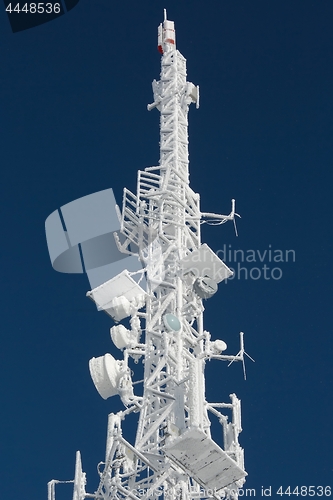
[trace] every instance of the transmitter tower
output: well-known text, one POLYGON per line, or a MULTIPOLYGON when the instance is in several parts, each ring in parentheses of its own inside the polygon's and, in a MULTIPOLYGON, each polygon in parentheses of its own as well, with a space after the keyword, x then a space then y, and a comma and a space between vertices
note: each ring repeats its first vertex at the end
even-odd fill
MULTIPOLYGON (((153 103, 148 105, 148 111, 156 107, 160 114, 160 166, 150 167, 138 172, 136 194, 124 189, 122 209, 118 209, 119 231, 113 233, 118 251, 139 262, 141 267, 134 271, 125 266, 128 258, 123 260, 123 269, 110 279, 96 286, 87 294, 97 305, 114 319, 115 323, 110 332, 113 343, 122 353, 118 361, 110 354, 91 359, 88 366, 97 391, 105 399, 119 394, 125 409, 109 416, 105 460, 98 465, 100 480, 98 489, 93 493, 86 493, 86 476, 82 471, 80 451, 76 458, 73 500, 96 499, 111 500, 158 498, 188 500, 207 498, 235 498, 245 479, 243 452, 238 440, 241 429, 240 401, 235 394, 230 394, 230 401, 225 403, 208 402, 205 397, 205 362, 211 359, 244 362, 243 333, 240 334, 240 352, 236 355, 223 354, 227 347, 223 340, 211 340, 210 333, 204 329, 203 303, 217 292, 218 283, 231 276, 232 272, 207 245, 201 243, 201 225, 204 221, 222 224, 236 217, 234 199, 230 215, 201 212, 199 195, 192 190, 189 184, 188 137, 188 112, 191 102, 199 108, 199 87, 187 81, 186 60, 176 48, 174 22, 167 20, 166 13, 158 29, 158 49, 161 54, 161 71, 159 81, 153 80, 153 103), (122 434, 121 423, 131 413, 139 415, 135 443, 131 445, 122 434), (136 395, 129 366, 133 362, 143 364, 142 395, 136 395), (223 445, 219 446, 212 438, 210 417, 217 418, 222 427, 223 445)), ((48 483, 48 500, 56 500, 56 484, 64 481, 53 480, 48 483)))

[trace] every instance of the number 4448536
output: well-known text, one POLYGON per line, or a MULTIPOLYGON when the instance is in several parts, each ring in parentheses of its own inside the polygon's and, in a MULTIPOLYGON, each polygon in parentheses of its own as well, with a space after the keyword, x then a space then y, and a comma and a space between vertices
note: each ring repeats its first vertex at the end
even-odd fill
POLYGON ((19 2, 13 8, 10 2, 6 8, 6 12, 12 13, 16 12, 17 13, 23 12, 24 13, 60 13, 61 9, 60 3, 55 3, 54 5, 51 3, 46 3, 26 3, 21 7, 19 2))
POLYGON ((299 496, 331 496, 331 486, 297 486, 293 489, 289 486, 284 489, 281 485, 276 492, 276 494, 281 496, 285 495, 289 496, 294 495, 299 496))

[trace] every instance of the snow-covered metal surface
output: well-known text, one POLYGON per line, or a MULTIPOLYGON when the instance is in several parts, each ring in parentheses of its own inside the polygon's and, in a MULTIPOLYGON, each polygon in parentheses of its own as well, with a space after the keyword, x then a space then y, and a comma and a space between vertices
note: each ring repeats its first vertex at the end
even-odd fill
POLYGON ((73 500, 83 500, 86 496, 85 486, 86 484, 86 476, 82 469, 81 455, 79 451, 77 451, 76 454, 75 475, 74 479, 73 500))
POLYGON ((176 48, 174 22, 167 20, 165 12, 165 19, 158 29, 158 48, 162 55, 160 79, 153 81, 153 102, 147 106, 149 111, 155 108, 160 112, 160 164, 138 172, 136 194, 125 188, 120 219, 120 231, 122 239, 115 233, 115 241, 119 251, 138 260, 143 270, 136 273, 137 282, 125 267, 119 274, 86 294, 117 322, 129 317, 130 328, 121 324, 111 327, 111 339, 122 352, 123 360, 116 360, 109 354, 90 360, 90 371, 98 392, 104 398, 119 394, 125 407, 124 411, 109 415, 106 455, 98 489, 94 494, 81 493, 86 498, 116 499, 149 497, 156 499, 162 495, 170 499, 179 498, 185 499, 227 496, 237 497, 237 489, 243 485, 245 475, 243 453, 237 437, 241 431, 239 399, 232 393, 230 403, 208 403, 205 396, 205 361, 212 359, 227 361, 244 361, 243 333, 240 334, 241 346, 238 355, 220 354, 228 348, 223 340, 212 340, 209 332, 204 329, 203 314, 203 300, 217 293, 217 284, 231 276, 232 272, 207 245, 201 243, 201 225, 207 218, 219 224, 235 219, 235 201, 229 216, 200 212, 200 196, 192 190, 189 184, 188 135, 188 110, 191 102, 199 106, 199 88, 186 80, 186 60, 176 48), (144 362, 144 371, 142 396, 136 396, 133 390, 129 365, 132 360, 144 362), (121 421, 131 412, 139 416, 134 446, 122 437, 121 421), (217 417, 223 428, 223 448, 217 445, 212 435, 209 414, 217 417), (225 412, 232 413, 230 422, 225 412))
POLYGON ((99 393, 103 399, 106 399, 117 394, 118 394, 117 385, 118 387, 118 380, 120 372, 120 368, 115 359, 111 354, 108 353, 103 356, 97 358, 93 358, 89 361, 89 365, 90 373, 96 388, 99 393))
POLYGON ((199 247, 188 254, 179 262, 184 274, 191 272, 196 277, 208 276, 212 278, 218 283, 232 276, 233 273, 219 257, 211 250, 207 244, 203 244, 199 247))
POLYGON ((119 321, 129 316, 133 310, 136 311, 144 306, 145 302, 145 292, 140 285, 135 282, 126 269, 118 275, 87 293, 87 296, 95 302, 99 310, 104 310, 117 321, 119 321))
POLYGON ((192 428, 184 433, 165 448, 165 454, 181 466, 189 476, 195 478, 204 488, 218 490, 233 483, 243 478, 246 474, 244 470, 223 450, 211 439, 203 432, 196 428, 192 428))

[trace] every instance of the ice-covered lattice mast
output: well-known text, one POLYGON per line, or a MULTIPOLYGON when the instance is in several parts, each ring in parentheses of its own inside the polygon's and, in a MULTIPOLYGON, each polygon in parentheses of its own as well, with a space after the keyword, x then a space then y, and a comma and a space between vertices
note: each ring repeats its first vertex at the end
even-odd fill
MULTIPOLYGON (((243 486, 245 475, 243 453, 238 441, 241 425, 240 400, 232 393, 228 403, 208 403, 205 397, 205 362, 210 359, 244 361, 243 333, 240 352, 235 356, 225 355, 226 344, 221 340, 212 341, 210 334, 203 327, 203 301, 216 294, 218 283, 231 276, 232 272, 207 245, 201 243, 201 224, 206 218, 221 223, 236 218, 234 199, 231 212, 228 216, 201 212, 199 195, 190 188, 188 152, 188 110, 191 103, 199 104, 199 88, 186 80, 186 60, 176 48, 174 22, 167 20, 165 12, 164 22, 158 27, 158 48, 161 54, 161 72, 159 81, 153 81, 154 102, 148 105, 148 111, 157 108, 160 113, 160 164, 138 172, 136 194, 124 189, 123 206, 119 211, 120 229, 115 237, 119 252, 138 258, 142 268, 135 272, 125 267, 117 274, 88 292, 89 297, 117 322, 111 329, 112 342, 123 352, 121 361, 108 354, 90 360, 90 372, 97 390, 104 399, 118 394, 126 409, 109 415, 105 461, 99 465, 100 485, 93 495, 85 491, 85 475, 82 471, 80 455, 77 451, 73 500, 89 498, 108 500, 130 498, 134 500, 149 498, 190 499, 231 496, 236 498, 238 489, 243 486), (131 445, 122 435, 121 422, 130 413, 139 414, 135 443, 131 445), (129 362, 144 363, 143 389, 140 396, 135 395, 129 362), (223 428, 223 448, 211 438, 209 414, 217 417, 223 428)), ((55 480, 49 483, 49 500, 55 500, 55 480)))

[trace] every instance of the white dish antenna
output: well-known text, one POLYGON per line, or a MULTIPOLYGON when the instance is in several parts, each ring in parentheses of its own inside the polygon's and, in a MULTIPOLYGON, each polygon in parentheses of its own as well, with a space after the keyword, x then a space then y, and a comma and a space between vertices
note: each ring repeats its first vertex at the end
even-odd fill
POLYGON ((118 379, 120 374, 120 370, 119 363, 111 354, 108 353, 103 356, 97 358, 93 357, 89 362, 89 368, 92 379, 97 390, 100 395, 103 399, 107 399, 117 394, 118 394, 118 379))

